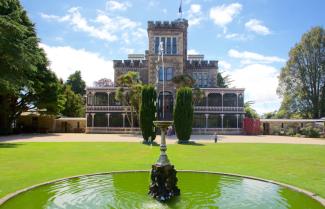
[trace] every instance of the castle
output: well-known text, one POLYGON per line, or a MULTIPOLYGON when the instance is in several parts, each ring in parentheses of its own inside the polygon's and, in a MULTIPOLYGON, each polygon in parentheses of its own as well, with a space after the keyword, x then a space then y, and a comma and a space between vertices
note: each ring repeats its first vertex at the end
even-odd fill
MULTIPOLYGON (((178 19, 172 22, 166 21, 148 21, 148 50, 143 54, 130 54, 127 60, 113 60, 115 82, 119 76, 129 71, 134 71, 139 73, 140 80, 145 84, 149 83, 157 87, 158 103, 158 114, 162 113, 162 108, 164 108, 166 117, 172 119, 173 106, 175 101, 176 89, 175 85, 172 81, 173 77, 179 75, 189 75, 196 81, 195 85, 203 91, 205 96, 202 100, 194 103, 194 115, 193 132, 198 134, 219 133, 238 134, 242 132, 242 121, 244 117, 244 89, 240 88, 217 88, 218 60, 204 60, 204 55, 187 55, 187 37, 188 21, 185 19, 178 19), (163 45, 164 53, 164 69, 157 64, 160 43, 163 45), (164 105, 162 105, 162 86, 163 78, 165 83, 164 94, 164 105)), ((115 87, 89 87, 86 89, 87 99, 86 105, 87 133, 133 133, 139 131, 138 127, 131 128, 126 117, 126 112, 131 108, 122 106, 115 98, 116 85, 115 87)))

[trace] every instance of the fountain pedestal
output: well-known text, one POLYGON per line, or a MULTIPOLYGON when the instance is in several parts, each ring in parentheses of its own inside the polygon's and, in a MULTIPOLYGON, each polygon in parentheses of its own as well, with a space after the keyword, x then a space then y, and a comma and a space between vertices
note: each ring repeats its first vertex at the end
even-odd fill
POLYGON ((167 156, 166 151, 167 150, 166 143, 165 135, 167 128, 174 122, 170 121, 153 121, 154 125, 159 128, 160 128, 161 132, 160 156, 156 164, 152 165, 151 178, 151 183, 149 189, 149 194, 156 199, 160 201, 165 201, 171 199, 171 198, 180 194, 180 190, 177 186, 177 182, 178 180, 176 176, 177 171, 175 169, 173 165, 171 165, 167 156))

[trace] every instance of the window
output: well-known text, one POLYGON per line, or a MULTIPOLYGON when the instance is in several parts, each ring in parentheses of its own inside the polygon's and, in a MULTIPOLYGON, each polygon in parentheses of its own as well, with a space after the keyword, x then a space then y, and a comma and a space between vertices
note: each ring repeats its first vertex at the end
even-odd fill
POLYGON ((166 69, 166 80, 169 80, 167 81, 172 80, 173 74, 173 69, 170 67, 166 69))
POLYGON ((159 81, 163 81, 163 71, 161 66, 159 69, 159 81))
POLYGON ((158 54, 159 52, 159 44, 160 40, 159 42, 159 37, 155 37, 155 46, 154 51, 155 49, 155 54, 158 54))
POLYGON ((173 37, 172 40, 172 53, 173 55, 177 54, 177 46, 176 37, 173 37))
POLYGON ((162 41, 163 48, 164 50, 164 54, 172 55, 176 55, 177 53, 177 38, 175 37, 155 37, 154 40, 154 52, 155 54, 159 54, 159 46, 162 41))
POLYGON ((208 85, 208 73, 203 73, 202 78, 202 85, 203 87, 207 87, 208 85))
POLYGON ((193 73, 193 78, 196 82, 196 86, 201 87, 208 87, 208 73, 202 73, 196 72, 198 73, 193 73))
POLYGON ((165 55, 166 51, 166 47, 165 49, 166 46, 165 41, 165 37, 161 37, 161 41, 159 42, 162 42, 163 50, 164 50, 163 52, 165 55))
POLYGON ((166 54, 171 54, 171 38, 169 37, 167 37, 167 45, 166 43, 167 47, 166 50, 166 54))
MULTIPOLYGON (((165 73, 164 77, 165 81, 169 81, 172 80, 173 76, 173 69, 172 67, 168 67, 164 69, 165 73)), ((163 81, 163 71, 162 67, 160 67, 159 72, 159 81, 163 81)))

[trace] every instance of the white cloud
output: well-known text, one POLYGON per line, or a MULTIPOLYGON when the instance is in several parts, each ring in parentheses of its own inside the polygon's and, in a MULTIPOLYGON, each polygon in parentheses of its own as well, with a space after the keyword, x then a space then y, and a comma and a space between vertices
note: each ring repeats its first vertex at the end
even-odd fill
POLYGON ((252 64, 246 66, 242 68, 236 69, 231 73, 231 78, 234 80, 233 84, 237 87, 245 88, 245 101, 253 101, 256 103, 252 106, 260 113, 264 113, 265 112, 272 111, 278 108, 280 100, 276 94, 276 89, 278 85, 278 80, 279 70, 273 67, 268 65, 258 64, 252 64))
POLYGON ((132 48, 122 47, 120 48, 120 52, 122 52, 124 54, 134 54, 135 53, 135 49, 132 48))
POLYGON ((226 61, 222 60, 218 62, 219 70, 219 72, 230 71, 232 67, 231 64, 226 61))
POLYGON ((113 62, 102 57, 98 54, 93 52, 87 51, 84 49, 76 49, 69 46, 49 46, 45 44, 39 44, 45 51, 50 62, 50 66, 53 71, 62 79, 66 80, 70 74, 74 73, 76 70, 80 70, 83 78, 86 82, 87 86, 92 86, 94 81, 96 81, 102 78, 107 78, 114 79, 113 62))
POLYGON ((134 21, 133 21, 128 18, 120 16, 118 16, 114 18, 109 17, 109 16, 102 13, 99 13, 96 18, 96 22, 101 24, 101 27, 106 31, 110 31, 114 32, 129 29, 134 29, 142 24, 139 23, 134 21))
POLYGON ((62 17, 54 15, 50 15, 43 13, 40 14, 43 19, 52 20, 58 21, 59 22, 63 22, 68 20, 69 18, 69 16, 62 16, 62 17))
POLYGON ((214 22, 217 25, 225 28, 228 24, 232 22, 234 17, 239 14, 242 8, 242 5, 238 3, 233 3, 228 5, 222 4, 224 5, 214 7, 210 9, 209 17, 210 15, 210 17, 214 22))
POLYGON ((249 30, 261 35, 269 35, 271 33, 269 29, 270 28, 268 28, 262 24, 262 22, 256 19, 253 19, 249 20, 249 21, 245 23, 245 27, 249 30))
POLYGON ((193 49, 189 49, 187 53, 189 54, 187 55, 196 55, 200 54, 197 50, 193 49))
POLYGON ((67 14, 63 16, 57 16, 53 15, 41 14, 42 18, 49 20, 53 20, 59 22, 66 22, 73 27, 73 29, 77 31, 81 31, 86 33, 90 36, 99 39, 107 41, 112 42, 116 41, 120 39, 120 33, 127 32, 129 33, 133 31, 139 31, 141 28, 141 23, 133 21, 128 18, 120 16, 111 17, 99 11, 95 19, 96 20, 89 21, 84 17, 80 14, 79 8, 75 7, 70 9, 69 9, 67 14), (96 24, 90 24, 90 22, 94 23, 96 24))
POLYGON ((188 12, 188 17, 189 25, 192 26, 199 25, 200 23, 203 19, 203 17, 201 9, 201 5, 199 4, 192 4, 191 3, 190 8, 188 12))
POLYGON ((221 34, 222 33, 218 34, 218 37, 224 37, 225 39, 239 41, 244 41, 251 40, 252 38, 252 36, 245 34, 233 33, 229 33, 221 34))
POLYGON ((234 49, 230 49, 228 52, 228 55, 233 58, 236 58, 241 60, 241 64, 248 65, 246 64, 263 63, 267 64, 271 63, 280 62, 285 62, 285 59, 280 58, 275 56, 267 56, 252 52, 246 51, 240 52, 234 49))
POLYGON ((106 10, 110 11, 121 10, 119 11, 124 11, 128 8, 132 6, 131 5, 129 2, 121 2, 113 0, 108 0, 106 3, 106 10))

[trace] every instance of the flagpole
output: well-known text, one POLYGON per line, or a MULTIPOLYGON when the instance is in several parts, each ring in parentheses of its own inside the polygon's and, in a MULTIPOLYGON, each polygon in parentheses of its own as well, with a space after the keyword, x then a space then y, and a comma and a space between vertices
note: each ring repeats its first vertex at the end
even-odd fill
POLYGON ((182 8, 182 0, 180 2, 180 4, 179 11, 181 19, 182 19, 182 13, 183 15, 182 8))

